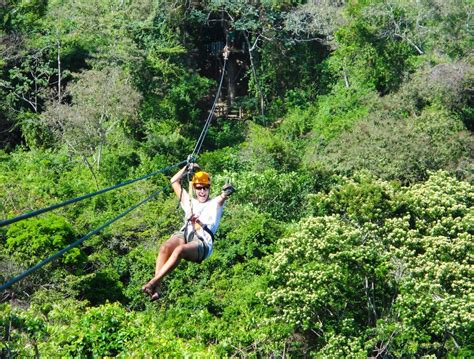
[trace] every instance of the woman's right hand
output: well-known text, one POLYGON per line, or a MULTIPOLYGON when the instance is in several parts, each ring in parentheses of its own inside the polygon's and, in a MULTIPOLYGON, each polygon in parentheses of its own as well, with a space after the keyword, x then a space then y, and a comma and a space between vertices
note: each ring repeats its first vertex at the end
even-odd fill
POLYGON ((197 172, 197 171, 201 170, 200 166, 196 163, 189 163, 187 169, 188 167, 188 171, 191 173, 197 172))
POLYGON ((197 224, 201 224, 200 220, 199 219, 198 215, 194 214, 188 219, 190 220, 193 225, 197 223, 197 224))

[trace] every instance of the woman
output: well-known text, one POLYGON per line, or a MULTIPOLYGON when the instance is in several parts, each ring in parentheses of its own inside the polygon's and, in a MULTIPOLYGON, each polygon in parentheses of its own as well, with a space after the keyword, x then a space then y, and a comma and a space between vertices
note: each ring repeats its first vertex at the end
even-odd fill
MULTIPOLYGON (((173 190, 180 200, 180 204, 185 213, 185 224, 180 232, 173 234, 160 248, 156 263, 155 276, 141 289, 150 296, 152 301, 158 299, 160 284, 164 277, 177 267, 182 259, 199 263, 211 255, 213 246, 213 238, 218 228, 223 212, 224 203, 234 191, 233 185, 227 184, 222 188, 222 193, 213 199, 209 197, 211 182, 209 174, 202 171, 196 172, 192 179, 193 190, 197 199, 191 197, 181 186, 181 180, 188 168, 187 166, 176 173, 171 179, 173 190)), ((196 164, 192 164, 192 169, 199 168, 196 164)))

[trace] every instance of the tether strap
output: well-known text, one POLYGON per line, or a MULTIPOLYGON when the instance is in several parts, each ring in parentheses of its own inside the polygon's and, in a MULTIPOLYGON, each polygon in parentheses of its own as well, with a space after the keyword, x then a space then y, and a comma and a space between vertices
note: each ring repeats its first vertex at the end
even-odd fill
MULTIPOLYGON (((214 241, 214 236, 213 232, 209 229, 207 225, 204 224, 204 225, 200 227, 210 235, 212 241, 214 241)), ((190 221, 187 221, 184 227, 183 231, 186 243, 188 243, 188 235, 189 237, 188 228, 188 222, 190 221)), ((196 233, 196 230, 190 233, 196 233)))
POLYGON ((213 232, 209 229, 207 225, 203 225, 202 227, 204 230, 205 231, 211 236, 212 241, 214 241, 214 236, 213 232))

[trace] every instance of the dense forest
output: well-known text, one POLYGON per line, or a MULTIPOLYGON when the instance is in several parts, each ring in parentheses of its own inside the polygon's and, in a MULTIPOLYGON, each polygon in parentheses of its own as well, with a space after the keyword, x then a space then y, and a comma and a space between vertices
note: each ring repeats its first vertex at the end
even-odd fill
MULTIPOLYGON (((167 189, 48 264, 0 292, 0 357, 306 357, 325 358, 474 357, 474 216, 473 3, 469 0, 297 0, 279 1, 205 0, 201 1, 129 0, 2 0, 0 4, 0 217, 2 221, 152 173, 189 158, 208 118, 212 119, 196 162, 212 176, 212 195, 218 195, 223 184, 230 181, 237 190, 227 203, 211 257, 200 264, 183 261, 163 282, 160 300, 153 302, 140 289, 152 277, 158 247, 183 225, 183 213, 173 192, 167 189), (223 47, 230 49, 224 71, 223 47), (211 112, 222 75, 222 88, 211 112)), ((146 179, 0 228, 0 283, 4 283, 103 225, 167 184, 177 166, 146 179)))

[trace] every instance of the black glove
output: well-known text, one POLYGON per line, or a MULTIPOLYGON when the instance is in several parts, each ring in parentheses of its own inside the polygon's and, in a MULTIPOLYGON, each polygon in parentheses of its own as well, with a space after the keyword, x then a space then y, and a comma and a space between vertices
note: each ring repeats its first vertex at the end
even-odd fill
POLYGON ((189 163, 187 166, 187 171, 190 175, 194 175, 197 172, 201 171, 201 170, 200 166, 196 163, 189 163))
POLYGON ((228 183, 226 183, 222 188, 222 194, 226 197, 230 197, 235 191, 235 189, 232 184, 228 183))

